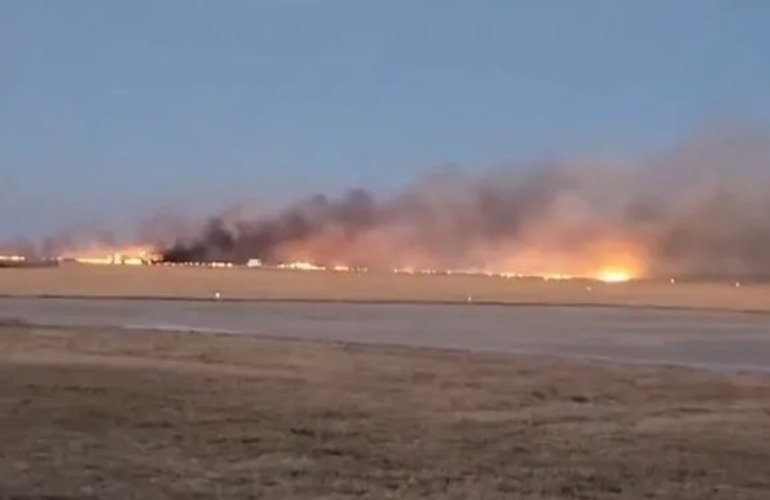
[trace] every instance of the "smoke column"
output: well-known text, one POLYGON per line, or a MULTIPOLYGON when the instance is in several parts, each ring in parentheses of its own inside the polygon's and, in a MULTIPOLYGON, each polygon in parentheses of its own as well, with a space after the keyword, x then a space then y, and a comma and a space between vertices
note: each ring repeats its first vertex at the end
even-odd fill
POLYGON ((639 162, 581 161, 556 161, 493 171, 478 177, 451 171, 439 171, 396 195, 382 199, 361 188, 334 199, 318 194, 259 217, 211 217, 196 234, 180 237, 162 252, 165 261, 229 261, 241 264, 255 257, 268 264, 304 260, 321 265, 363 266, 374 270, 404 267, 443 269, 477 269, 539 274, 593 275, 605 268, 625 268, 640 276, 666 277, 767 279, 770 275, 770 135, 754 127, 735 127, 701 132, 665 154, 639 162))

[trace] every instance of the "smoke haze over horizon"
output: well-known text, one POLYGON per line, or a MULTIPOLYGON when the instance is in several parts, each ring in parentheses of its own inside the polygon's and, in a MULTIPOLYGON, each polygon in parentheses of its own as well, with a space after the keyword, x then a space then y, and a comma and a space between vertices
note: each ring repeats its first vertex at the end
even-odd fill
POLYGON ((224 213, 212 216, 198 230, 189 230, 161 250, 166 261, 229 261, 241 264, 254 257, 270 264, 301 260, 323 265, 359 266, 374 269, 408 268, 489 270, 538 275, 594 276, 615 270, 635 276, 664 276, 770 278, 770 134, 761 127, 736 125, 700 132, 668 152, 642 161, 577 160, 561 159, 510 168, 498 168, 479 176, 442 168, 393 196, 379 197, 360 187, 335 198, 318 193, 274 211, 252 216, 224 213))
POLYGON ((365 267, 371 270, 396 268, 474 270, 539 275, 599 276, 603 273, 621 273, 633 277, 662 277, 770 279, 770 131, 759 125, 734 124, 703 130, 669 150, 642 160, 576 159, 565 158, 497 168, 478 175, 451 168, 437 169, 394 195, 378 196, 363 188, 354 188, 337 197, 318 193, 274 209, 234 203, 231 208, 197 221, 180 208, 160 211, 140 222, 137 237, 128 243, 107 229, 78 228, 38 242, 18 242, 8 247, 29 255, 61 255, 96 254, 126 247, 157 249, 166 262, 227 261, 241 264, 255 258, 269 264, 303 261, 329 266, 365 267))
POLYGON ((241 200, 267 202, 274 208, 316 190, 333 199, 341 187, 366 187, 380 203, 436 165, 457 164, 462 169, 524 163, 553 154, 568 156, 607 150, 634 154, 660 150, 678 141, 703 120, 739 115, 770 123, 770 30, 770 1, 621 2, 606 0, 523 2, 493 0, 486 9, 466 0, 445 0, 439 5, 408 0, 372 1, 264 1, 207 2, 135 0, 131 2, 0 2, 0 212, 0 243, 15 238, 31 238, 36 248, 46 236, 79 240, 108 228, 112 234, 93 237, 127 242, 136 221, 164 205, 176 206, 193 230, 197 220, 241 200))

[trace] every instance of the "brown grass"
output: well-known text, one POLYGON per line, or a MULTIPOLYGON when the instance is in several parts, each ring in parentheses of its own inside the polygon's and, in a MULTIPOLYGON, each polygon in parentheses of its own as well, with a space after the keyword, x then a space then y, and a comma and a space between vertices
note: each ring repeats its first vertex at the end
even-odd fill
POLYGON ((212 298, 218 291, 223 299, 280 299, 382 301, 492 302, 515 303, 578 303, 708 308, 739 310, 770 311, 770 285, 744 285, 737 289, 734 284, 679 284, 643 282, 611 285, 598 283, 518 280, 480 276, 460 276, 398 275, 386 273, 351 274, 347 273, 258 270, 241 268, 225 269, 64 265, 58 268, 0 269, 0 295, 110 296, 116 297, 212 298))
POLYGON ((5 326, 0 335, 0 498, 86 498, 197 499, 231 498, 344 499, 349 498, 556 499, 766 499, 770 497, 770 386, 767 378, 672 369, 625 367, 545 358, 275 341, 247 337, 140 332, 76 331, 5 326))

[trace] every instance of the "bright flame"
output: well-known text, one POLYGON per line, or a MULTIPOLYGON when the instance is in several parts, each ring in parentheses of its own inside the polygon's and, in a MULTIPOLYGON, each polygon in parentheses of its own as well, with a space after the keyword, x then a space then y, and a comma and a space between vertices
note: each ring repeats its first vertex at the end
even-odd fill
POLYGON ((630 272, 622 269, 616 268, 609 268, 601 271, 596 277, 596 279, 605 283, 622 283, 626 282, 631 281, 634 277, 630 272))
POLYGON ((0 261, 3 262, 12 262, 17 263, 26 261, 26 257, 19 255, 0 255, 0 261))
POLYGON ((144 246, 135 246, 120 248, 94 247, 65 253, 59 256, 59 259, 71 260, 83 264, 106 265, 128 265, 135 266, 142 265, 158 261, 161 258, 155 253, 153 248, 144 246))
POLYGON ((592 279, 610 283, 620 283, 640 278, 646 274, 647 264, 647 257, 642 246, 630 240, 612 239, 599 239, 583 243, 581 247, 574 249, 568 248, 563 244, 548 241, 529 247, 503 247, 496 253, 483 255, 489 263, 486 269, 495 273, 523 277, 540 277, 546 280, 592 279))

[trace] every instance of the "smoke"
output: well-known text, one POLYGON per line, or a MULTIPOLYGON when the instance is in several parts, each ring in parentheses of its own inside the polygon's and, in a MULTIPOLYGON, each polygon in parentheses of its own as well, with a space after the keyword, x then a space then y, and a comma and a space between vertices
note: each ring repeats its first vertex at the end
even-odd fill
POLYGON ((239 264, 255 257, 269 263, 304 260, 323 265, 364 266, 371 269, 410 267, 442 269, 478 269, 540 274, 595 275, 605 269, 620 269, 642 276, 764 279, 770 277, 770 135, 757 127, 730 127, 702 131, 664 154, 634 162, 561 160, 499 169, 477 176, 446 169, 434 173, 395 195, 382 198, 358 188, 336 198, 317 194, 275 211, 249 217, 216 216, 205 222, 202 228, 177 238, 162 251, 165 261, 231 261, 239 264))

